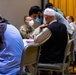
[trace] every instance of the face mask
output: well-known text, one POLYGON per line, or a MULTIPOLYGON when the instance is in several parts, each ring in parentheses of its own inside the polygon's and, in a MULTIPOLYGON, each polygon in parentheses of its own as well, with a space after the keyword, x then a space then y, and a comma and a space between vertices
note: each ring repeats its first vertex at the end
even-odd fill
POLYGON ((42 21, 42 17, 38 18, 40 17, 36 18, 35 22, 36 21, 37 22, 41 22, 42 21))
POLYGON ((30 21, 29 22, 30 27, 31 26, 34 25, 34 21, 32 20, 30 21))

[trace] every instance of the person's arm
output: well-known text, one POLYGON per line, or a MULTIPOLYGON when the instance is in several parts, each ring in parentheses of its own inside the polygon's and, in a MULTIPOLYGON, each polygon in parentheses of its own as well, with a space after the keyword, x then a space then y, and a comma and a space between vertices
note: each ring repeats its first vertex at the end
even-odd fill
POLYGON ((73 34, 73 33, 70 26, 68 22, 62 15, 57 12, 55 12, 56 19, 61 23, 65 24, 65 25, 67 28, 67 30, 69 34, 73 34))
POLYGON ((48 40, 51 36, 52 35, 51 31, 47 28, 46 28, 42 29, 42 30, 38 35, 34 37, 34 42, 37 43, 42 44, 48 40))
POLYGON ((23 38, 25 38, 26 34, 26 30, 25 30, 24 26, 21 26, 19 30, 22 37, 23 38))

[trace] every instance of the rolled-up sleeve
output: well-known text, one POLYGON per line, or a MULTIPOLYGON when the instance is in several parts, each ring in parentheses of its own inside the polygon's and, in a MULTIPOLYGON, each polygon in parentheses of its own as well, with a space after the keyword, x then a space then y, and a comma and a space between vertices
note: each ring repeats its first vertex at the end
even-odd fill
POLYGON ((34 38, 34 42, 37 43, 42 44, 48 40, 50 38, 52 34, 50 30, 47 28, 45 28, 34 38))

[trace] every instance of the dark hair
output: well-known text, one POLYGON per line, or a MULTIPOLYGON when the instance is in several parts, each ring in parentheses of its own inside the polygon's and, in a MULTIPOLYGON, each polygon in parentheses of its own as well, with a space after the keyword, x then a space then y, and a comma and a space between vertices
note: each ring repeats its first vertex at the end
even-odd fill
POLYGON ((2 44, 4 40, 4 33, 7 27, 7 24, 3 23, 0 23, 0 44, 2 44))
POLYGON ((55 6, 51 3, 47 3, 45 6, 45 8, 53 8, 55 6))
POLYGON ((30 17, 33 13, 37 14, 39 12, 43 13, 42 12, 42 11, 40 7, 38 6, 32 6, 29 11, 29 15, 30 17))
POLYGON ((4 34, 6 30, 7 26, 7 24, 5 23, 0 23, 0 51, 4 49, 6 47, 6 43, 4 39, 4 34))
POLYGON ((73 23, 74 21, 74 20, 73 16, 69 16, 69 17, 72 21, 73 23))
POLYGON ((0 15, 0 23, 3 23, 10 24, 10 22, 4 18, 3 19, 0 15))

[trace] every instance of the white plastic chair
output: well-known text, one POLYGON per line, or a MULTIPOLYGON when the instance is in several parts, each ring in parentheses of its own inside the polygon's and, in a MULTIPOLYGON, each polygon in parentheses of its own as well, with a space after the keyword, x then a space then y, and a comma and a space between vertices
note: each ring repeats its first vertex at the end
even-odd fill
POLYGON ((30 44, 32 45, 27 45, 24 49, 22 55, 20 69, 20 75, 22 75, 23 67, 26 67, 24 66, 35 64, 34 73, 34 75, 36 75, 36 71, 39 57, 40 48, 39 44, 30 44))

